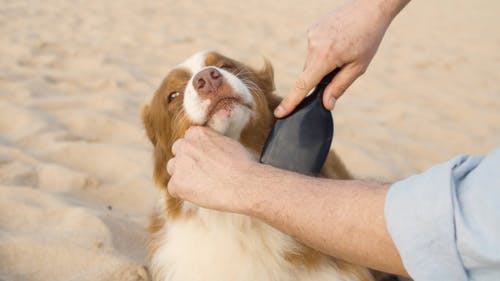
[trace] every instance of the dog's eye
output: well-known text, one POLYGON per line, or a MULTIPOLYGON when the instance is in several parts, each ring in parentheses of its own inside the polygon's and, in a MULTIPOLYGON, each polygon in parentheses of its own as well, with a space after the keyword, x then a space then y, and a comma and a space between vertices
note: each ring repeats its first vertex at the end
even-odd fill
POLYGON ((180 93, 176 91, 177 92, 174 92, 170 93, 168 97, 168 101, 169 103, 173 100, 179 96, 180 96, 180 93))
POLYGON ((234 70, 235 68, 233 65, 229 64, 223 64, 219 67, 225 70, 230 71, 234 70))

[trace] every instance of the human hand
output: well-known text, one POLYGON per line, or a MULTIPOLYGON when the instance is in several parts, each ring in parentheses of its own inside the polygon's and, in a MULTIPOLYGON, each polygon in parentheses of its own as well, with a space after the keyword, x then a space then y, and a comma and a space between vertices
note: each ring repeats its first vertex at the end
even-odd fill
POLYGON ((237 141, 221 135, 209 128, 196 126, 187 130, 184 138, 179 139, 172 145, 172 151, 175 156, 167 164, 167 170, 171 177, 168 186, 168 192, 173 196, 186 200, 203 207, 224 211, 237 212, 241 211, 245 202, 242 193, 248 185, 246 178, 252 165, 256 164, 254 157, 237 141))
POLYGON ((307 35, 308 41, 308 51, 303 71, 290 92, 275 110, 274 115, 279 118, 288 115, 321 80, 324 76, 336 68, 342 68, 326 88, 323 97, 323 103, 326 109, 332 110, 336 101, 353 82, 364 73, 376 52, 385 32, 393 18, 410 0, 355 0, 349 2, 323 17, 309 27, 307 35))

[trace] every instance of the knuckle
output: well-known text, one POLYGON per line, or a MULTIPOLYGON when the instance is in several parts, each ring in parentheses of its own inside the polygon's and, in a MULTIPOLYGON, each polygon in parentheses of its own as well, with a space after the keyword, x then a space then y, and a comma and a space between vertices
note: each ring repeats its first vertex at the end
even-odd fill
POLYGON ((177 182, 176 177, 172 177, 169 181, 167 186, 167 190, 169 194, 173 197, 177 197, 177 182))
POLYGON ((340 44, 338 40, 330 39, 329 41, 328 39, 328 44, 326 46, 325 50, 330 53, 340 53, 340 48, 339 44, 340 44))
POLYGON ((296 82, 294 86, 295 90, 300 91, 298 92, 306 91, 307 89, 307 83, 304 78, 299 78, 296 82))
POLYGON ((195 136, 200 136, 202 132, 202 127, 198 126, 194 126, 190 127, 186 133, 186 136, 192 137, 195 136))
MULTIPOLYGON (((181 152, 185 152, 187 153, 188 151, 192 150, 193 146, 193 144, 191 140, 184 140, 182 144, 182 148, 181 152)), ((186 153, 183 153, 180 155, 178 156, 182 156, 186 153)), ((181 159, 180 157, 179 159, 181 159)))
POLYGON ((197 127, 192 127, 193 136, 197 137, 195 138, 200 138, 206 136, 206 133, 205 128, 204 128, 200 126, 195 126, 197 127))
POLYGON ((188 128, 184 134, 184 138, 188 139, 193 137, 193 136, 195 133, 194 128, 196 127, 192 127, 188 128))
POLYGON ((363 66, 361 66, 358 71, 357 74, 358 72, 358 76, 362 75, 366 73, 368 67, 365 65, 363 66))
POLYGON ((330 44, 326 45, 324 45, 316 49, 316 53, 317 55, 320 59, 324 59, 330 57, 333 52, 331 51, 332 45, 330 44))
POLYGON ((307 37, 307 41, 308 51, 310 53, 317 54, 321 49, 323 45, 323 40, 317 36, 314 32, 310 32, 307 37))
POLYGON ((315 41, 319 36, 320 38, 321 32, 320 24, 319 22, 315 22, 311 24, 310 24, 307 29, 306 32, 306 37, 308 41, 315 41))
POLYGON ((203 127, 198 127, 199 133, 202 136, 208 136, 210 131, 207 128, 203 127))
POLYGON ((182 141, 182 139, 177 139, 179 140, 176 140, 173 144, 171 148, 172 153, 175 155, 177 155, 179 153, 182 141))
POLYGON ((174 143, 173 146, 181 147, 184 142, 184 139, 182 138, 177 139, 174 143))
POLYGON ((343 94, 346 90, 347 88, 347 84, 343 83, 337 86, 339 87, 337 88, 339 96, 343 94))
POLYGON ((191 128, 192 133, 195 135, 200 135, 202 132, 201 127, 197 126, 195 126, 191 128))
POLYGON ((173 174, 173 170, 174 160, 176 158, 171 158, 167 163, 166 168, 168 173, 171 175, 173 174))

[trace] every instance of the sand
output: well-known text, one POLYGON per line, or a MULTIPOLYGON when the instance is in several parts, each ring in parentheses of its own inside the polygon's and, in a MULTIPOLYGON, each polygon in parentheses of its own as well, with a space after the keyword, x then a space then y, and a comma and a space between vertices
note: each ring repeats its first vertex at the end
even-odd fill
MULTIPOLYGON (((113 1, 3 1, 0 9, 0 280, 73 280, 146 280, 144 240, 148 214, 156 199, 157 192, 152 182, 151 147, 146 138, 139 117, 140 107, 151 95, 169 68, 193 53, 202 50, 215 50, 258 66, 266 56, 275 65, 277 92, 286 95, 302 67, 306 48, 305 31, 311 22, 340 1, 113 1)), ((393 23, 367 73, 353 85, 338 103, 334 112, 336 125, 334 146, 356 176, 391 182, 422 171, 457 154, 485 154, 500 144, 500 22, 498 1, 443 0, 439 1, 413 1, 393 23)))

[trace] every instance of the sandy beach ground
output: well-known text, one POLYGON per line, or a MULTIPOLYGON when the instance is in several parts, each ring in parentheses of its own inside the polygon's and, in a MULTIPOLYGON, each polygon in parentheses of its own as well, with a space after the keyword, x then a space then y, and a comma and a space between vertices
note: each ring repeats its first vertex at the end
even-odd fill
MULTIPOLYGON (((258 66, 266 56, 275 65, 277 92, 283 95, 288 91, 302 68, 306 50, 305 30, 313 20, 337 5, 341 1, 136 1, 128 0, 106 1, 15 1, 1 0, 0 9, 0 281, 69 280, 147 280, 143 242, 148 214, 158 195, 152 182, 151 147, 146 138, 139 117, 140 107, 151 95, 169 69, 193 53, 202 50, 215 50, 258 66)), ((439 1, 413 1, 393 23, 367 73, 353 85, 338 103, 334 112, 336 129, 333 145, 356 176, 391 182, 422 171, 457 154, 485 154, 500 145, 500 31, 500 1, 443 0, 439 1)))

